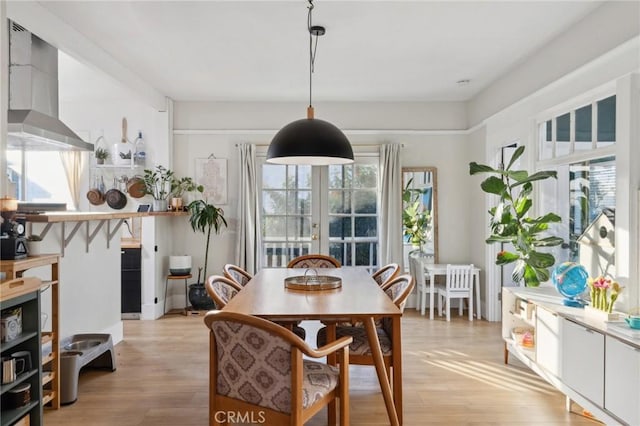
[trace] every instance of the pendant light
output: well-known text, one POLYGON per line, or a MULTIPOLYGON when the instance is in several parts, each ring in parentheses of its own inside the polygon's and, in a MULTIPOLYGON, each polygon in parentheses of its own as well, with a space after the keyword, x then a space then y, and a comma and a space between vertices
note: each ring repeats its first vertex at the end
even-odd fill
POLYGON ((312 0, 308 0, 309 4, 308 8, 309 56, 309 105, 307 109, 307 118, 294 121, 288 124, 278 131, 270 143, 267 153, 267 162, 277 164, 310 165, 348 164, 354 161, 353 151, 349 141, 342 131, 332 124, 326 121, 314 118, 314 109, 312 105, 312 77, 314 69, 315 53, 313 39, 314 35, 316 48, 318 37, 324 35, 326 31, 323 26, 312 26, 312 11, 314 7, 312 0))

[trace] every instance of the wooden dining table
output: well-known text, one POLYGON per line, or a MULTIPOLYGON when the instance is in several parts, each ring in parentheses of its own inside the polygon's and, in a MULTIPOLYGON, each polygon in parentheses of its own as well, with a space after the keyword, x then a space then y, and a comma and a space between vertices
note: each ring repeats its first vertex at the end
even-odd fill
MULTIPOLYGON (((324 268, 318 270, 320 275, 327 275, 341 278, 343 284, 340 288, 329 290, 296 290, 285 288, 284 282, 287 277, 304 275, 305 269, 266 268, 258 272, 237 295, 230 300, 223 310, 243 313, 273 320, 320 320, 328 324, 350 319, 361 321, 365 324, 379 382, 390 422, 393 426, 402 424, 402 394, 401 311, 380 288, 365 269, 354 267, 324 268), (392 321, 392 379, 393 391, 386 371, 374 321, 382 317, 390 317, 392 321)), ((328 328, 328 339, 335 334, 335 325, 328 328)))

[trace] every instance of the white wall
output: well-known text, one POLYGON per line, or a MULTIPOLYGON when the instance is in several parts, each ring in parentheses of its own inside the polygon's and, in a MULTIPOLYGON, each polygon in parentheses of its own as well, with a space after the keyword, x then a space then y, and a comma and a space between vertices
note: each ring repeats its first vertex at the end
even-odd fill
MULTIPOLYGON (((612 50, 638 35, 640 31, 640 3, 635 1, 611 1, 604 4, 575 25, 567 30, 496 81, 469 102, 469 125, 476 125, 484 119, 514 104, 522 99, 590 63, 596 58, 610 54, 612 50)), ((611 68, 602 70, 600 74, 608 80, 621 76, 618 67, 612 64, 611 68)))
MULTIPOLYGON (((64 250, 64 256, 60 258, 59 271, 59 310, 60 338, 63 339, 77 333, 111 333, 115 344, 123 339, 123 333, 120 310, 120 264, 121 258, 119 241, 115 238, 107 249, 106 225, 99 231, 90 246, 89 252, 86 252, 85 223, 64 250)), ((62 224, 58 223, 53 225, 43 241, 42 253, 60 253, 62 246, 62 224)), ((29 270, 27 275, 33 275, 50 280, 50 266, 29 270)), ((51 323, 50 292, 46 290, 43 294, 43 311, 49 315, 49 327, 51 323)), ((40 233, 43 224, 33 224, 33 233, 40 233)), ((67 238, 75 222, 65 223, 67 238)), ((97 222, 91 222, 91 229, 95 228, 97 222)))
MULTIPOLYGON (((463 237, 468 230, 468 219, 466 213, 466 199, 468 194, 466 136, 464 132, 452 130, 464 128, 466 121, 464 105, 460 103, 347 103, 341 104, 333 103, 316 106, 316 117, 328 120, 342 128, 355 146, 363 144, 376 151, 375 145, 389 142, 404 143, 401 153, 403 167, 433 166, 438 168, 439 248, 440 259, 453 262, 466 260, 469 246, 463 237)), ((174 112, 174 126, 176 130, 173 151, 175 172, 180 175, 194 176, 195 158, 206 158, 212 154, 217 158, 228 158, 228 204, 223 207, 230 227, 212 238, 208 269, 208 275, 221 272, 225 263, 234 262, 238 199, 237 186, 239 177, 237 169, 238 156, 235 145, 239 143, 252 143, 267 146, 276 130, 289 122, 304 116, 304 105, 297 103, 230 103, 176 102, 174 112)), ((173 230, 175 254, 193 255, 194 273, 204 260, 204 236, 193 233, 188 224, 177 221, 173 230)))

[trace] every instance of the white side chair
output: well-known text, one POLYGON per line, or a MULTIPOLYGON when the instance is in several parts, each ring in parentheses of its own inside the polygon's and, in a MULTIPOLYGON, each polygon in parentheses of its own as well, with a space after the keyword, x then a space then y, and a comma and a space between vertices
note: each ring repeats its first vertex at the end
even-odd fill
MULTIPOLYGON (((472 289, 474 265, 457 265, 447 264, 446 285, 436 285, 438 297, 438 306, 439 314, 442 315, 443 303, 443 298, 446 311, 446 320, 450 322, 450 317, 451 299, 462 299, 469 298, 469 306, 468 313, 470 321, 473 321, 473 293, 472 289)), ((462 316, 463 312, 463 301, 460 300, 459 307, 459 315, 462 316)))
MULTIPOLYGON (((421 310, 421 315, 425 315, 427 300, 427 294, 430 294, 430 287, 427 283, 425 278, 424 267, 422 260, 420 257, 409 255, 410 276, 414 277, 417 298, 416 303, 416 310, 421 310)), ((438 292, 434 287, 434 293, 438 292)))

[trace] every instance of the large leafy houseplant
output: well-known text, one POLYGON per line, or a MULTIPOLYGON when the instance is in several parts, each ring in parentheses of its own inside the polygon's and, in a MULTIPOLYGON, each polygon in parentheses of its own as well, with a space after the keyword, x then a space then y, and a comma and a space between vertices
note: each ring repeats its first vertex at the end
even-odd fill
MULTIPOLYGON (((207 280, 207 269, 210 240, 212 231, 218 234, 223 224, 226 228, 227 223, 224 217, 224 211, 220 208, 216 207, 205 200, 199 199, 190 203, 187 208, 190 214, 189 222, 194 232, 201 232, 205 234, 206 238, 204 268, 204 280, 207 280)), ((197 281, 200 282, 200 276, 197 281)))
POLYGON ((552 254, 539 251, 539 248, 556 246, 563 243, 563 239, 555 236, 545 236, 545 231, 549 230, 549 224, 562 221, 556 213, 549 213, 533 218, 528 215, 532 206, 531 194, 533 190, 533 182, 557 177, 555 171, 541 171, 530 175, 526 170, 512 170, 513 165, 526 149, 522 146, 516 149, 507 167, 503 170, 474 162, 470 162, 470 174, 487 173, 493 174, 481 183, 481 187, 484 192, 497 195, 499 199, 498 204, 489 210, 491 235, 486 241, 487 244, 498 243, 511 243, 515 252, 503 250, 498 253, 496 259, 497 266, 516 262, 512 277, 517 284, 524 280, 525 286, 537 286, 542 282, 548 281, 550 277, 549 268, 554 265, 555 259, 552 254))

